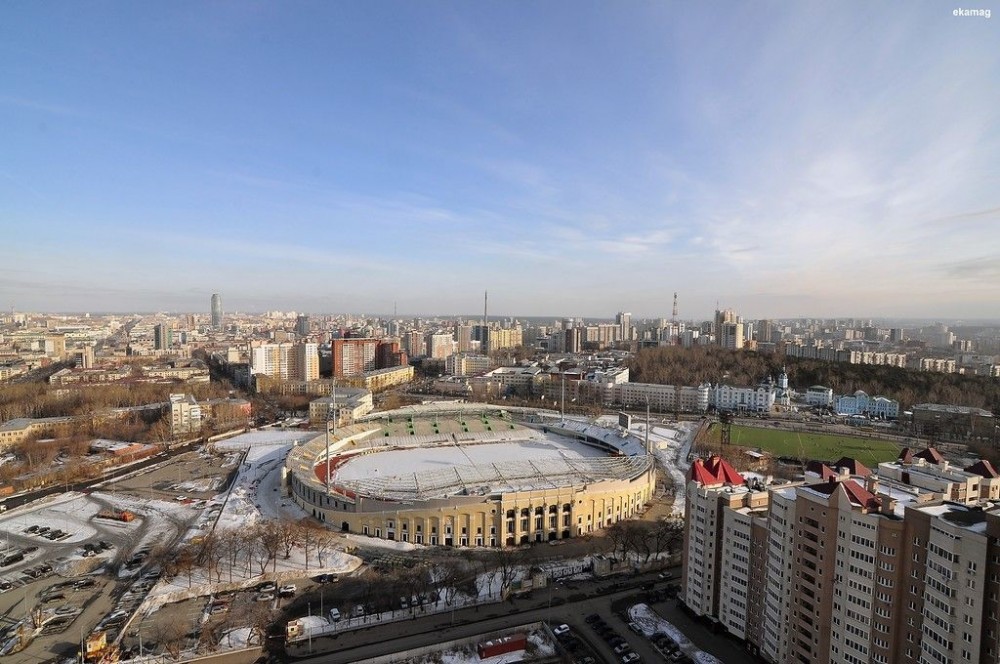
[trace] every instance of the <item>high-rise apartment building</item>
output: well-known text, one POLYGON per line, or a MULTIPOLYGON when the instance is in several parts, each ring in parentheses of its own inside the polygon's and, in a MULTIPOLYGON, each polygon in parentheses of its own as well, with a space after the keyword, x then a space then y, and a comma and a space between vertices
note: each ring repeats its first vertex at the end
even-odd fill
POLYGON ((218 293, 211 295, 211 324, 213 329, 220 330, 223 326, 223 311, 222 306, 221 297, 218 293))
POLYGON ((682 599, 695 613, 717 619, 729 633, 745 641, 747 649, 771 663, 929 664, 1000 661, 1000 474, 985 460, 963 469, 951 466, 933 448, 915 454, 906 449, 896 461, 880 464, 877 474, 848 457, 829 466, 811 462, 804 481, 773 484, 758 478, 745 479, 720 457, 694 461, 687 484, 682 599))
POLYGON ((159 323, 154 328, 154 348, 157 350, 165 350, 170 348, 173 341, 171 327, 166 323, 159 323))
POLYGON ((455 345, 454 338, 451 333, 439 332, 427 335, 426 340, 427 356, 433 359, 445 359, 455 352, 455 345))
POLYGON ((359 376, 365 372, 377 369, 377 352, 378 340, 373 338, 349 338, 331 340, 331 348, 333 364, 333 376, 339 378, 353 376, 359 376))
POLYGON ((616 317, 616 323, 619 328, 619 339, 623 341, 630 341, 632 338, 632 334, 631 313, 627 312, 619 312, 616 317))
POLYGON ((424 356, 426 352, 425 348, 424 337, 421 332, 414 330, 404 334, 402 338, 402 345, 409 357, 419 357, 424 356))
POLYGON ((280 343, 278 344, 265 344, 252 348, 251 357, 251 373, 255 375, 264 375, 278 380, 310 381, 319 379, 319 359, 318 344, 312 343, 280 343))
POLYGON ((460 324, 455 326, 454 334, 456 343, 456 352, 461 353, 467 353, 473 351, 473 325, 460 324))
POLYGON ((730 309, 716 311, 714 321, 714 330, 717 345, 731 349, 742 349, 746 338, 743 319, 730 309))
POLYGON ((304 314, 297 315, 295 329, 297 334, 302 337, 308 336, 311 330, 309 316, 304 314))
POLYGON ((564 330, 565 339, 564 348, 566 353, 580 353, 582 349, 582 342, 584 329, 579 327, 574 327, 564 330))

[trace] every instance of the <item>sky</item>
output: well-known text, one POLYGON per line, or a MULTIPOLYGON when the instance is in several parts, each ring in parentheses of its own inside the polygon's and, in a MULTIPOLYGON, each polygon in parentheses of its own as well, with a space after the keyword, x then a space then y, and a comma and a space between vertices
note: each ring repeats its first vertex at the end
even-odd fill
POLYGON ((28 311, 208 311, 211 293, 221 293, 226 311, 478 313, 488 288, 491 315, 668 317, 677 291, 680 319, 705 319, 719 305, 751 318, 822 316, 1000 318, 1000 17, 958 17, 948 2, 708 2, 555 0, 544 2, 88 2, 13 0, 0 4, 0 307, 28 311))

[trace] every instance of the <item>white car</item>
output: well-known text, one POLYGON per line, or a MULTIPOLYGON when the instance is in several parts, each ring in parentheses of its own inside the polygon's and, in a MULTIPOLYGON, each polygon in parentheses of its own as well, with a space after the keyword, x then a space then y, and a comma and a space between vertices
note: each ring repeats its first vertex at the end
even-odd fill
POLYGON ((569 625, 565 624, 561 624, 553 629, 553 635, 560 636, 569 633, 570 629, 569 625))
POLYGON ((296 584, 287 584, 281 586, 278 590, 279 596, 286 597, 292 596, 296 593, 297 589, 296 584))
POLYGON ((330 618, 332 622, 338 622, 341 618, 341 614, 338 608, 334 608, 329 611, 330 618))

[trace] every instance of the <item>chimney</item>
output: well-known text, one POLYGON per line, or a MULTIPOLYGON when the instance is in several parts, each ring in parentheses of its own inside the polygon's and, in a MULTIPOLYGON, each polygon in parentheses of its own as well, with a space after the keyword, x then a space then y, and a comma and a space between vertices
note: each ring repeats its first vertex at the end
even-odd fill
POLYGON ((879 487, 879 482, 878 477, 874 474, 870 474, 866 479, 866 489, 871 493, 876 496, 878 495, 879 487))

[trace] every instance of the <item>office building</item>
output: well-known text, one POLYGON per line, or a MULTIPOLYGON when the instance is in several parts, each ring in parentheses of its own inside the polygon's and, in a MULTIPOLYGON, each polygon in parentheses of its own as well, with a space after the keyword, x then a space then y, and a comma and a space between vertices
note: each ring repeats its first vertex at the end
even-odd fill
POLYGON ((222 306, 221 297, 218 293, 211 295, 211 324, 213 329, 221 330, 223 326, 223 311, 222 306))

